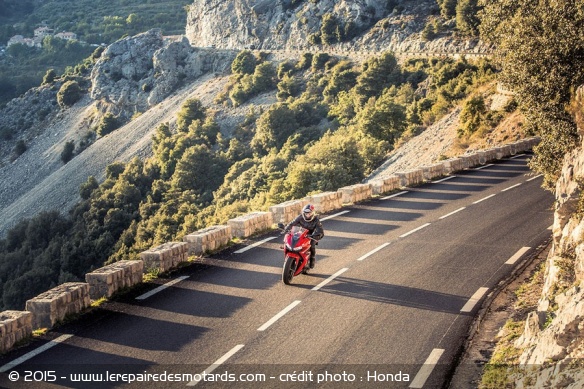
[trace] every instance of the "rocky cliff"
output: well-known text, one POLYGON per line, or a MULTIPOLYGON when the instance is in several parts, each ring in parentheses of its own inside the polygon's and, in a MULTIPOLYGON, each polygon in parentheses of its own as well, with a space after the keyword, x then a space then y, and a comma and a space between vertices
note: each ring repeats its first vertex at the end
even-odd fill
POLYGON ((116 161, 127 161, 136 156, 144 157, 150 153, 151 134, 160 123, 172 121, 186 98, 197 97, 209 105, 215 96, 206 96, 202 86, 229 68, 236 52, 225 50, 220 51, 192 47, 185 38, 168 40, 157 29, 136 36, 125 38, 107 47, 97 60, 88 77, 77 77, 84 89, 84 96, 70 108, 61 108, 57 103, 57 94, 64 80, 32 89, 22 96, 12 101, 0 113, 0 128, 9 128, 12 133, 11 138, 0 142, 0 236, 21 219, 31 217, 44 210, 69 209, 79 200, 78 188, 89 176, 102 177, 106 166, 116 161), (125 125, 107 136, 99 138, 82 150, 79 146, 96 127, 105 112, 113 112, 125 125), (60 156, 66 142, 75 142, 77 155, 64 166, 60 156), (12 150, 18 141, 23 141, 28 149, 21 155, 15 155, 12 150))
POLYGON ((112 104, 120 114, 138 112, 143 112, 162 101, 175 90, 192 81, 207 72, 222 72, 228 69, 235 54, 224 51, 209 50, 192 47, 186 38, 182 37, 175 41, 165 40, 159 29, 121 40, 107 47, 93 68, 91 75, 91 98, 112 104))
POLYGON ((389 50, 397 52, 429 52, 438 53, 467 52, 486 52, 488 48, 476 40, 460 41, 447 34, 429 42, 421 39, 420 34, 429 18, 439 13, 435 0, 406 1, 400 0, 322 0, 318 1, 266 0, 198 0, 189 7, 187 18, 186 35, 193 46, 226 48, 230 49, 253 48, 268 50, 307 50, 311 49, 372 51, 389 50), (340 38, 333 37, 332 43, 315 43, 311 37, 321 34, 324 19, 333 16, 330 24, 340 38))
MULTIPOLYGON (((582 362, 584 357, 584 182, 584 143, 565 157, 561 176, 556 185, 556 205, 553 229, 553 246, 547 258, 545 282, 537 310, 529 314, 522 336, 516 340, 515 345, 522 350, 520 363, 526 367, 526 371, 518 374, 516 379, 517 387, 554 388, 580 388, 584 386, 584 371, 582 362)), ((574 110, 575 116, 580 116, 584 110, 584 90, 580 88, 574 110)), ((579 135, 584 135, 583 121, 579 120, 579 135)))

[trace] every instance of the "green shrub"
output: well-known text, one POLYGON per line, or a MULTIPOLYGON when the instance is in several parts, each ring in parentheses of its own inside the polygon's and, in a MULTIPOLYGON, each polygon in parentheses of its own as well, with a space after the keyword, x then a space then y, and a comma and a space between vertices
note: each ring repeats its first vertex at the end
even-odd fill
POLYGON ((75 146, 74 141, 69 141, 67 142, 66 142, 60 156, 62 161, 62 162, 66 164, 68 162, 73 158, 74 154, 75 146))
POLYGON ((119 127, 119 122, 117 118, 111 113, 106 113, 98 126, 96 132, 98 136, 104 136, 110 133, 119 127))
POLYGON ((60 106, 64 108, 74 105, 81 98, 82 94, 82 89, 76 81, 67 81, 62 85, 57 94, 57 100, 60 106))

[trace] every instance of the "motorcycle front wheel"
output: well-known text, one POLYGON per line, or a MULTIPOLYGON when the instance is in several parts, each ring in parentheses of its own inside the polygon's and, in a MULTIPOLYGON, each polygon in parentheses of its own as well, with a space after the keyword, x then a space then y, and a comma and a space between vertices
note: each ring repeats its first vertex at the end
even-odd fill
POLYGON ((283 282, 287 285, 290 285, 296 269, 296 263, 295 258, 294 258, 290 256, 286 256, 283 269, 282 278, 283 282))

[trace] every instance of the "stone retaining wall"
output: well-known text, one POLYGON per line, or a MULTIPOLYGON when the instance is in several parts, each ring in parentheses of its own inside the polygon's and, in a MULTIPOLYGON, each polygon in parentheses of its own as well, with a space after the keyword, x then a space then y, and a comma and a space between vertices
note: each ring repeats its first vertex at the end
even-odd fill
POLYGON ((85 275, 85 279, 89 286, 89 294, 91 299, 96 300, 103 297, 109 298, 120 289, 133 286, 142 282, 144 270, 144 261, 140 260, 124 260, 105 266, 85 275))
POLYGON ((306 197, 305 199, 288 201, 280 204, 269 207, 269 211, 273 214, 273 223, 280 223, 287 224, 300 214, 303 207, 307 204, 309 204, 309 201, 306 197))
POLYGON ((423 166, 422 168, 424 180, 430 181, 438 177, 445 175, 445 170, 443 162, 431 165, 427 166, 423 166))
POLYGON ((424 173, 422 169, 413 169, 405 172, 399 172, 395 173, 400 179, 400 185, 404 187, 411 186, 415 186, 424 183, 424 173))
POLYGON ((76 282, 62 284, 31 299, 26 302, 26 310, 32 313, 32 323, 33 329, 44 328, 52 328, 57 322, 61 321, 68 315, 78 313, 90 306, 89 284, 76 282))
POLYGON ((256 212, 248 214, 232 219, 228 220, 228 226, 230 226, 233 237, 245 238, 253 235, 261 231, 271 228, 273 223, 272 218, 272 213, 268 212, 256 212))
POLYGON ((342 193, 342 202, 345 204, 350 204, 355 203, 369 199, 372 197, 372 184, 358 184, 354 185, 348 186, 338 189, 338 192, 342 193))
POLYGON ((183 238, 184 242, 188 243, 188 253, 192 255, 200 255, 206 252, 216 250, 221 247, 228 244, 232 237, 232 231, 230 226, 222 225, 215 225, 193 233, 188 235, 183 238))
POLYGON ((184 242, 170 242, 152 248, 139 254, 144 264, 144 271, 147 271, 156 269, 161 272, 165 272, 175 267, 179 264, 188 260, 188 244, 184 242))
POLYGON ((0 354, 7 352, 18 342, 32 335, 32 313, 24 311, 4 311, 0 313, 0 354))
POLYGON ((343 198, 342 193, 338 192, 326 192, 310 196, 310 201, 315 207, 316 213, 325 213, 333 211, 342 208, 343 198))
POLYGON ((381 195, 400 188, 400 177, 394 174, 384 179, 375 180, 370 182, 372 186, 372 193, 375 195, 381 195))

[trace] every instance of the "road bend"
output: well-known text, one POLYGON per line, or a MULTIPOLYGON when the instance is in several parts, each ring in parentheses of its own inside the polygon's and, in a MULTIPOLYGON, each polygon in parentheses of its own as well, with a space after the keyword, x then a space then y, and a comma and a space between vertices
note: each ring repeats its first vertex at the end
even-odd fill
POLYGON ((185 387, 218 388, 312 388, 316 387, 403 388, 440 388, 446 383, 480 305, 506 276, 551 236, 553 195, 541 189, 542 179, 527 169, 528 153, 447 177, 321 216, 326 234, 317 247, 317 265, 310 274, 297 277, 289 287, 282 283, 282 236, 273 233, 255 238, 185 268, 141 291, 129 294, 70 324, 57 328, 46 336, 0 358, 0 386, 10 388, 111 388, 124 387, 181 388, 185 387))

